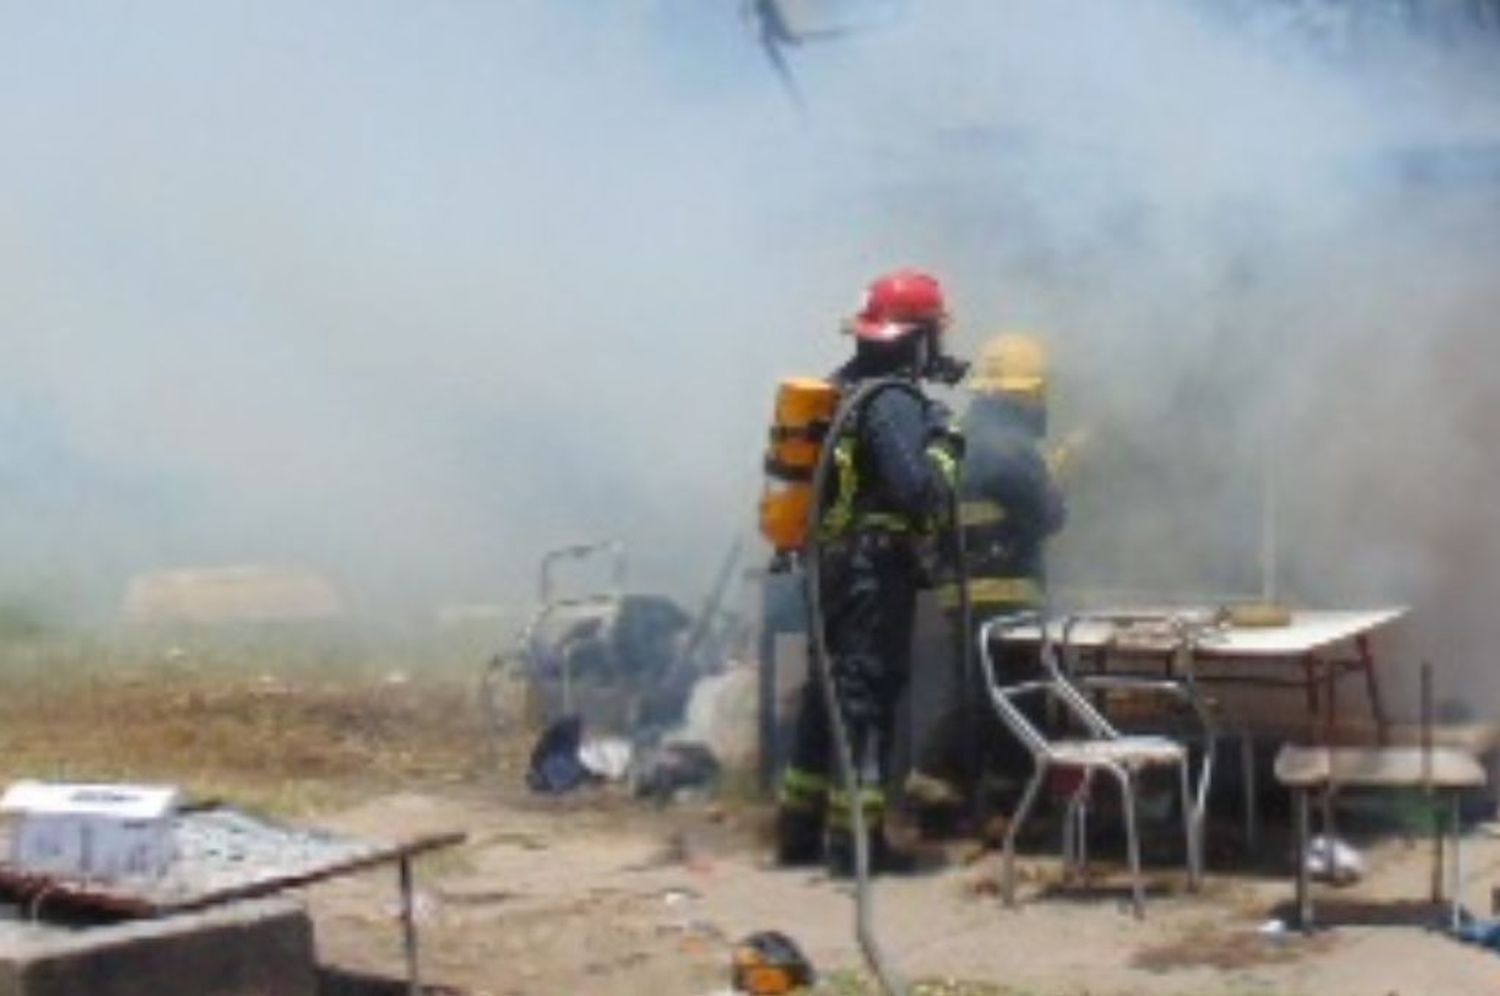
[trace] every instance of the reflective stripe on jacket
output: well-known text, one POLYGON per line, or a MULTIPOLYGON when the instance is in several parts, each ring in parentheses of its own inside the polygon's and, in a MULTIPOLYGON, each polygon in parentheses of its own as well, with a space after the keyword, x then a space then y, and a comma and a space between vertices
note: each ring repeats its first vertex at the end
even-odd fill
MULTIPOLYGON (((1017 606, 1034 607, 1041 604, 1043 592, 1040 584, 1036 579, 1028 577, 980 577, 969 579, 968 584, 970 603, 977 606, 1001 604, 1012 604, 1017 606)), ((942 585, 938 592, 939 606, 946 611, 959 608, 959 590, 956 581, 942 585)))
POLYGON ((855 428, 836 441, 832 454, 835 472, 821 531, 822 538, 835 538, 853 531, 872 529, 890 532, 927 532, 939 519, 959 478, 958 460, 944 446, 931 444, 933 405, 900 389, 878 391, 865 402, 863 410, 855 415, 855 428))

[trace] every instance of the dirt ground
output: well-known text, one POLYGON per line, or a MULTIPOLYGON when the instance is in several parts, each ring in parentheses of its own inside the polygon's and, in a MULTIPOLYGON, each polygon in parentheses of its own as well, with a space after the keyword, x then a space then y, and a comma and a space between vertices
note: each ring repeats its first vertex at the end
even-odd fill
MULTIPOLYGON (((855 973, 861 962, 852 938, 850 889, 819 874, 773 869, 763 859, 753 817, 704 803, 646 812, 604 790, 554 802, 471 788, 460 792, 391 794, 325 817, 328 826, 369 835, 461 828, 471 835, 465 847, 427 862, 418 873, 424 961, 429 979, 474 994, 541 996, 634 993, 700 996, 725 989, 728 941, 770 927, 791 934, 825 973, 855 973)), ((1369 851, 1370 875, 1356 888, 1319 890, 1320 913, 1337 925, 1308 936, 1264 931, 1267 921, 1285 913, 1291 887, 1285 878, 1215 869, 1202 892, 1188 895, 1180 872, 1158 865, 1146 918, 1137 922, 1124 906, 1123 877, 1106 872, 1085 892, 1060 888, 1056 856, 1040 850, 1026 858, 1019 907, 1007 910, 993 892, 999 865, 993 856, 968 864, 956 848, 947 868, 878 883, 877 920, 893 961, 910 979, 968 979, 1003 986, 1002 993, 1030 996, 1189 996, 1429 996, 1500 992, 1500 955, 1468 947, 1427 928, 1432 908, 1412 901, 1427 894, 1429 850, 1422 843, 1395 838, 1369 851)), ((391 876, 373 875, 319 887, 310 893, 322 955, 329 963, 354 970, 396 974, 400 965, 391 876)), ((1466 850, 1467 899, 1484 905, 1500 867, 1500 840, 1476 832, 1466 850)))
MULTIPOLYGON (((706 996, 726 989, 729 942, 758 929, 778 929, 796 938, 840 995, 874 992, 860 981, 849 887, 822 874, 769 868, 764 858, 765 804, 739 797, 650 807, 609 786, 543 799, 521 788, 518 751, 502 752, 498 762, 483 750, 466 688, 425 686, 401 676, 347 676, 302 683, 262 674, 123 674, 0 687, 0 776, 161 779, 294 820, 382 840, 451 829, 468 833, 465 845, 421 859, 416 872, 424 980, 439 991, 492 996, 706 996)), ((1055 836, 1039 837, 1024 859, 1020 904, 1007 910, 995 894, 999 862, 957 845, 942 869, 877 883, 876 920, 892 961, 909 979, 965 980, 967 987, 925 990, 991 996, 1457 996, 1500 992, 1500 955, 1463 945, 1429 928, 1432 909, 1411 903, 1428 892, 1427 845, 1397 835, 1367 850, 1370 873, 1356 888, 1320 891, 1320 913, 1336 925, 1307 937, 1266 929, 1291 899, 1285 841, 1269 841, 1259 871, 1243 872, 1220 847, 1204 889, 1189 895, 1168 851, 1153 862, 1147 917, 1137 921, 1123 904, 1123 877, 1108 871, 1090 889, 1060 888, 1055 836)), ((339 973, 396 978, 403 972, 395 874, 387 868, 307 888, 321 959, 339 973)), ((1466 847, 1466 900, 1485 913, 1500 870, 1500 838, 1475 829, 1466 847)), ((1094 852, 1102 863, 1118 853, 1105 841, 1094 852)))

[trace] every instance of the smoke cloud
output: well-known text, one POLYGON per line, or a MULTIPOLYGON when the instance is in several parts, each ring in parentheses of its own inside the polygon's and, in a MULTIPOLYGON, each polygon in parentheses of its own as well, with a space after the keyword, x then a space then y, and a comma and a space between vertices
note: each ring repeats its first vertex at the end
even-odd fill
POLYGON ((865 30, 788 51, 807 112, 784 94, 731 0, 516 0, 510 3, 151 4, 12 9, 1 44, 0 333, 0 547, 11 586, 109 606, 130 571, 185 563, 294 562, 333 573, 376 605, 524 598, 539 554, 556 543, 616 536, 630 544, 636 586, 687 594, 706 584, 732 538, 751 529, 764 421, 778 376, 831 369, 847 348, 836 325, 875 270, 908 262, 935 268, 952 290, 959 353, 1002 326, 1038 328, 1053 346, 1058 374, 1052 424, 1091 432, 1073 483, 1072 523, 1054 551, 1058 590, 1258 592, 1267 494, 1275 494, 1276 590, 1300 604, 1414 606, 1403 654, 1432 654, 1476 690, 1496 690, 1485 658, 1500 636, 1488 606, 1500 592, 1494 386, 1500 99, 1495 26, 1430 16, 1417 24, 1343 4, 1103 0, 800 5, 860 20, 865 30))

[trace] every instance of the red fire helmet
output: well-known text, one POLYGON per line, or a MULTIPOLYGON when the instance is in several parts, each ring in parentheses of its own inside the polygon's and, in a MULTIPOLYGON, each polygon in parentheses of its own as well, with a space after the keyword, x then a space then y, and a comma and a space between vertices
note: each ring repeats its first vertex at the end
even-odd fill
POLYGON ((893 342, 922 326, 932 326, 941 329, 946 319, 945 297, 941 285, 934 275, 915 269, 900 269, 885 274, 875 279, 868 287, 860 311, 849 321, 849 328, 858 339, 877 342, 893 342))

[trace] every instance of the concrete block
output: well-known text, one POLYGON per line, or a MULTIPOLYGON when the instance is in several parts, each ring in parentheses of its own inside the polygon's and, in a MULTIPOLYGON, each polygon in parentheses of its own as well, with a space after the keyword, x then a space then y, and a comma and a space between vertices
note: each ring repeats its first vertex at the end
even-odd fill
POLYGON ((312 926, 302 904, 284 897, 231 903, 200 912, 109 925, 78 927, 0 919, 0 996, 316 996, 317 982, 312 926))

